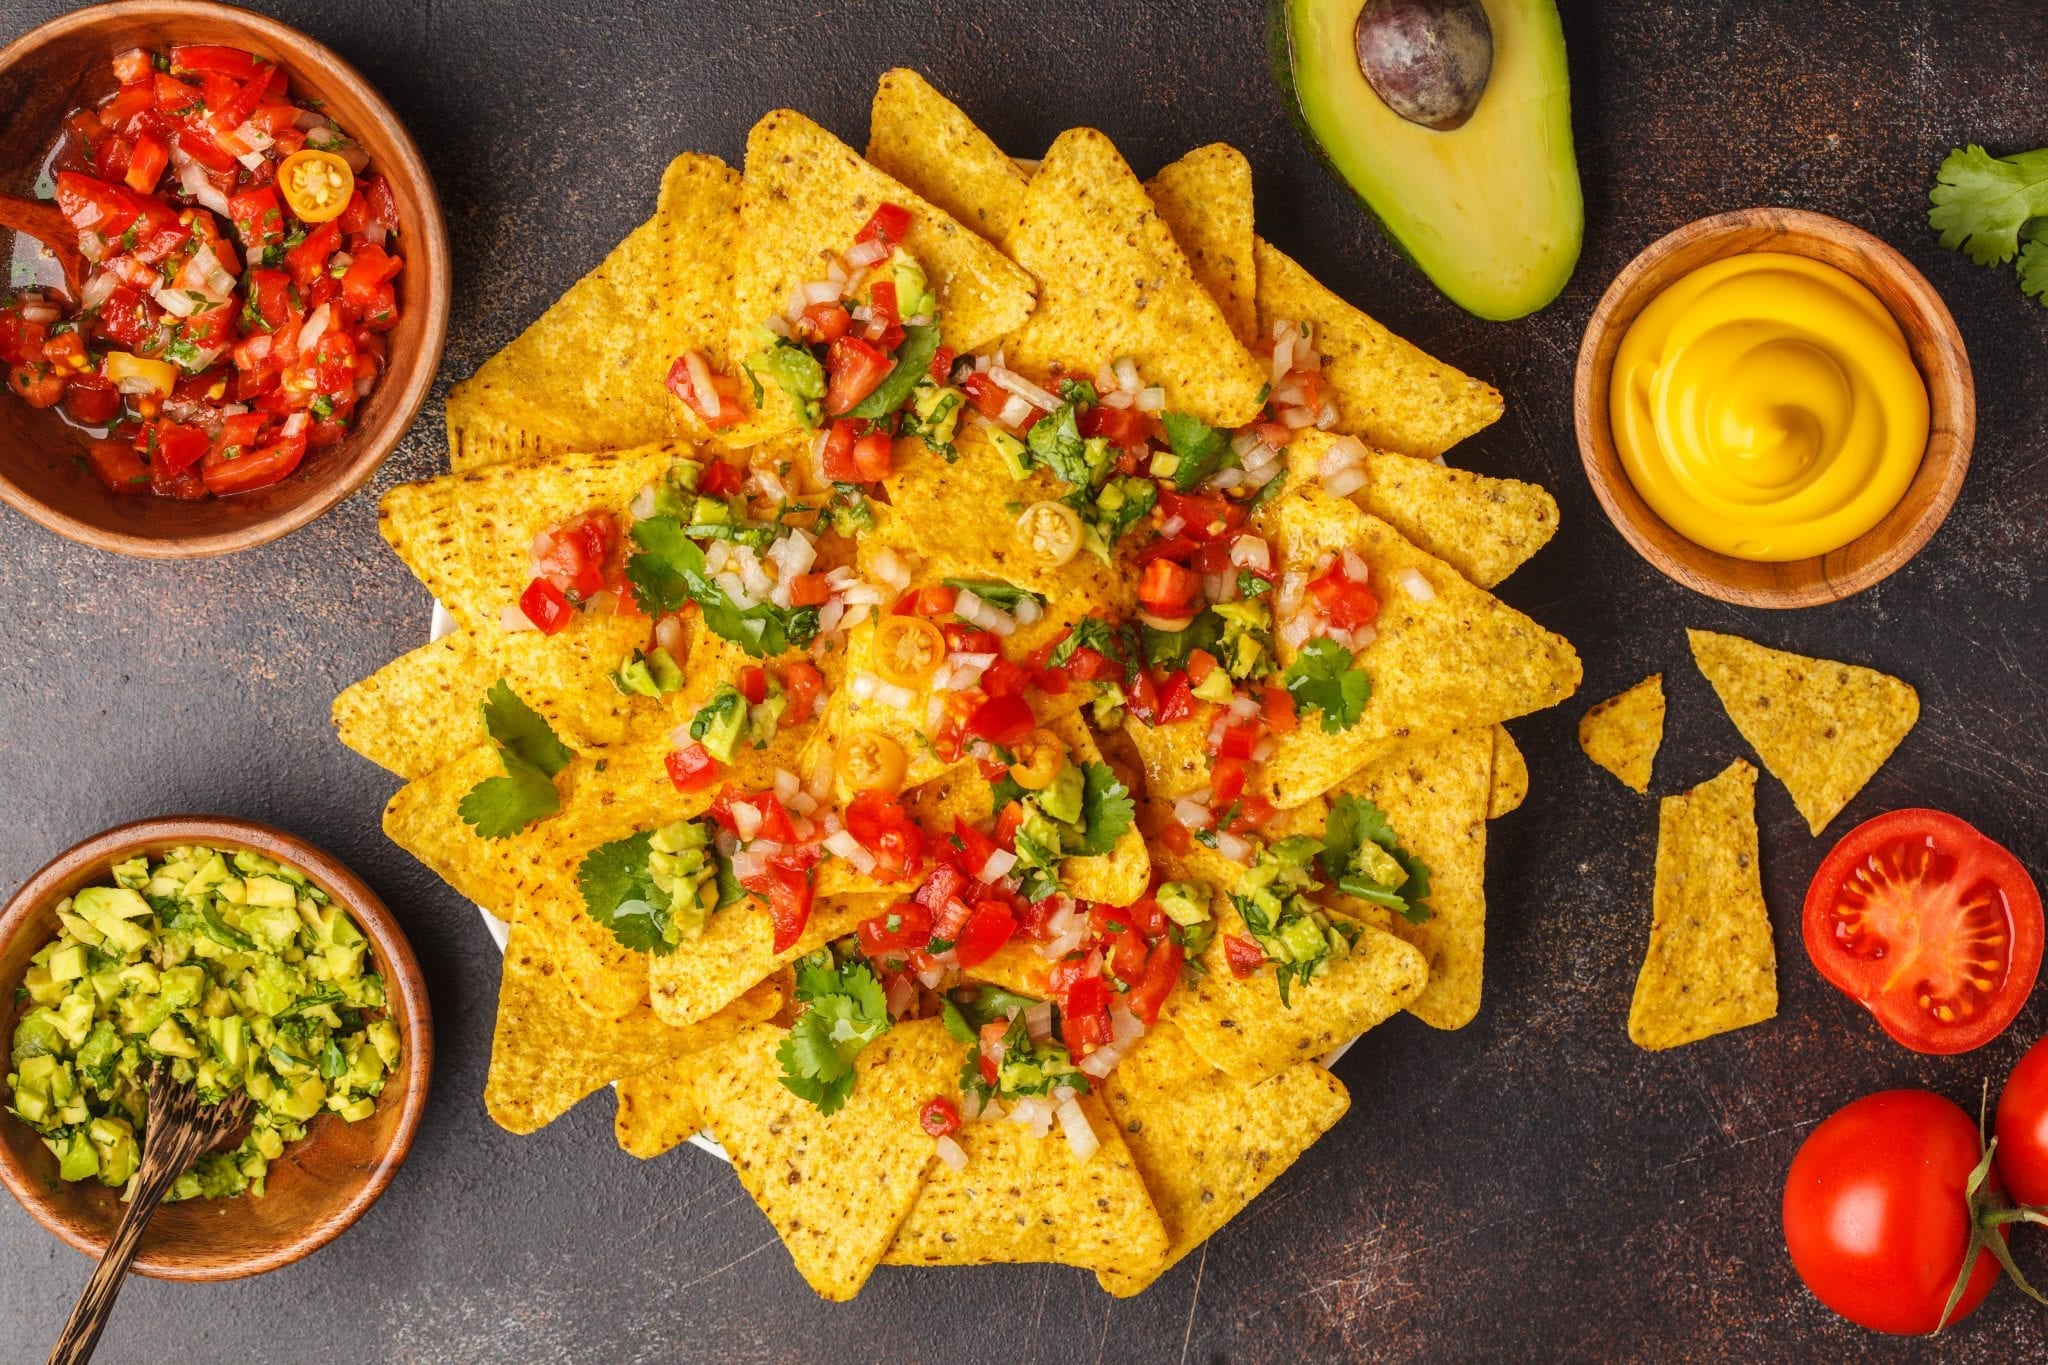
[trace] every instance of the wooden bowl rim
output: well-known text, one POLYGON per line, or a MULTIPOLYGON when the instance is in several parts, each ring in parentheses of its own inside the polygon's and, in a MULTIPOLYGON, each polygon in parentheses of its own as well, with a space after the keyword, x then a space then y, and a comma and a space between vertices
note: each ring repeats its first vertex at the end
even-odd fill
MULTIPOLYGON (((332 1214, 291 1235, 233 1260, 195 1262, 183 1254, 145 1247, 134 1262, 134 1271, 153 1278, 182 1281, 223 1281, 253 1276, 297 1262, 345 1233, 381 1196, 408 1155, 428 1102, 434 1050, 432 1019, 424 979, 404 933, 383 901, 347 866, 307 840, 267 824, 230 817, 193 814, 149 818, 106 829, 66 849, 29 877, 0 910, 0 957, 23 932, 35 929, 38 913, 61 897, 68 884, 90 885, 92 872, 137 851, 161 846, 194 843, 250 849, 298 867, 347 909, 371 942, 390 991, 388 1011, 401 1020, 405 1093, 390 1143, 350 1197, 332 1214)), ((0 1143, 0 1181, 36 1221, 74 1249, 96 1260, 104 1253, 111 1226, 100 1231, 55 1203, 41 1178, 18 1162, 13 1147, 0 1143)), ((19 1123, 12 1115, 0 1113, 0 1123, 19 1123)), ((318 1142, 317 1131, 301 1141, 318 1142)))
POLYGON ((319 68, 322 78, 348 87, 370 113, 394 155, 377 159, 382 170, 415 186, 425 213, 415 233, 422 284, 420 306, 428 310, 426 330, 402 372, 394 365, 381 382, 398 382, 397 398, 377 428, 367 433, 350 462, 321 469, 322 489, 265 521, 228 530, 164 537, 141 536, 96 525, 40 500, 21 488, 0 464, 0 500, 51 532, 92 548, 137 558, 173 560, 213 557, 268 544, 310 523, 362 488, 412 428, 439 372, 451 303, 451 257, 440 197, 422 154, 400 118, 371 83, 345 59, 312 36, 271 17, 215 0, 104 0, 47 20, 0 49, 0 71, 5 71, 37 49, 113 17, 174 21, 206 18, 245 29, 279 51, 292 53, 285 66, 319 68))
POLYGON ((1789 610, 1843 600, 1885 579, 1913 558, 1943 524, 1965 481, 1975 440, 1974 379, 1961 333, 1941 296, 1905 256, 1873 233, 1826 214, 1796 208, 1754 207, 1705 216, 1661 236, 1644 248, 1615 276, 1586 325, 1574 373, 1574 422, 1583 468, 1605 515, 1635 551, 1667 577, 1701 594, 1739 606, 1789 610), (1762 230, 1779 240, 1743 246, 1707 260, 1776 249, 1799 255, 1798 242, 1817 239, 1862 255, 1871 267, 1845 271, 1882 295, 1886 283, 1910 301, 1929 333, 1923 346, 1907 336, 1930 399, 1930 436, 1921 467, 1902 502, 1924 481, 1932 480, 1933 493, 1910 521, 1893 528, 1888 517, 1856 540, 1823 555, 1768 565, 1727 556, 1695 544, 1664 522, 1644 501, 1620 463, 1609 416, 1612 354, 1626 328, 1671 281, 1651 284, 1654 274, 1673 254, 1706 243, 1744 236, 1762 230), (1922 352, 1942 357, 1950 374, 1929 373, 1922 352), (1790 581, 1751 583, 1761 568, 1790 581))

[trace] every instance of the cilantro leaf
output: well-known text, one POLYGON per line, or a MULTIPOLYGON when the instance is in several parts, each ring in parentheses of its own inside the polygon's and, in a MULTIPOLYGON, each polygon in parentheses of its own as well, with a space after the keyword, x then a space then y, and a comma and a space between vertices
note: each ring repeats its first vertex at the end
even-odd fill
POLYGON ((663 957, 674 950, 665 933, 669 916, 669 897, 654 884, 649 867, 651 832, 643 832, 593 848, 580 864, 577 879, 587 913, 629 950, 663 957))
POLYGON ((829 948, 799 963, 795 995, 806 1007, 776 1052, 782 1068, 781 1084, 828 1115, 837 1112, 854 1090, 854 1062, 860 1051, 890 1027, 886 997, 871 969, 863 963, 835 965, 829 948))
POLYGON ((959 578, 946 578, 941 581, 946 586, 962 591, 971 591, 979 598, 1005 611, 1013 611, 1022 600, 1028 598, 1043 606, 1047 600, 1043 594, 1000 581, 959 578))
POLYGON ((1237 585, 1240 598, 1249 600, 1272 590, 1272 582, 1249 569, 1239 569, 1237 575, 1237 585))
POLYGON ((1076 852, 1079 856, 1094 856, 1109 853, 1134 821, 1135 809, 1129 790, 1106 763, 1092 763, 1085 766, 1085 785, 1082 809, 1083 838, 1076 852))
POLYGON ((1027 452, 1034 461, 1043 465, 1064 482, 1079 488, 1092 487, 1093 471, 1086 457, 1086 445, 1078 430, 1076 404, 1069 401, 1035 423, 1027 434, 1027 452))
POLYGON ((483 779, 466 793, 458 804, 458 816, 483 838, 492 840, 514 836, 534 822, 555 813, 560 807, 560 795, 552 780, 538 770, 522 764, 507 764, 507 775, 483 779))
POLYGON ((515 757, 549 777, 553 777, 570 763, 573 752, 559 740, 549 723, 514 693, 506 680, 501 678, 487 693, 483 705, 483 717, 488 734, 510 758, 515 757))
POLYGON ((1175 486, 1180 492, 1188 492, 1220 469, 1237 464, 1228 432, 1212 427, 1192 415, 1167 411, 1162 417, 1168 444, 1178 461, 1171 476, 1175 486))
POLYGON ((1930 225, 1938 231, 1944 248, 1964 251, 1975 263, 1988 266, 2011 261, 2020 248, 2019 234, 2030 219, 2048 215, 2048 148, 1994 159, 1983 147, 1974 144, 1951 151, 1941 164, 1931 195, 1930 225))
POLYGON ((935 325, 911 326, 905 327, 905 335, 893 367, 872 392, 844 415, 853 419, 878 420, 896 411, 906 401, 917 384, 928 372, 939 347, 941 330, 935 325))
POLYGON ((643 518, 634 523, 631 536, 644 552, 629 557, 625 571, 639 604, 651 617, 673 612, 690 600, 698 603, 708 628, 754 657, 770 657, 809 643, 818 634, 818 608, 783 609, 766 600, 743 609, 734 604, 708 572, 702 550, 690 539, 676 517, 643 518))
POLYGON ((1191 652, 1198 648, 1216 654, 1224 632, 1224 621, 1215 611, 1205 608, 1184 629, 1177 631, 1160 630, 1140 622, 1141 641, 1146 662, 1150 667, 1171 670, 1184 667, 1191 652))
POLYGON ((2017 269, 2024 292, 2048 305, 2048 218, 2031 222, 2022 233, 2023 243, 2017 263, 2017 269))
POLYGON ((1006 772, 1002 778, 991 787, 991 816, 999 816, 1006 807, 1013 802, 1022 800, 1028 795, 1027 791, 1006 772))
POLYGON ((1347 730, 1359 721, 1371 694, 1371 680, 1364 671, 1353 666, 1353 652, 1325 637, 1307 641, 1283 674, 1283 683, 1299 709, 1320 711, 1323 732, 1333 734, 1347 730))
POLYGON ((1281 469, 1265 484, 1260 489, 1247 505, 1247 511, 1255 510, 1279 495, 1287 481, 1286 469, 1281 469))
POLYGON ((1127 680, 1134 679, 1138 668, 1138 659, 1129 639, 1119 628, 1093 616, 1083 616, 1072 628, 1068 636, 1058 644, 1048 658, 1047 665, 1052 668, 1061 668, 1072 658, 1077 649, 1084 647, 1092 649, 1122 668, 1127 680))
POLYGON ((1149 479, 1132 476, 1120 476, 1111 480, 1091 499, 1084 493, 1074 495, 1082 504, 1078 508, 1095 533, 1090 545, 1106 563, 1124 532, 1153 509, 1157 499, 1157 486, 1149 479))
POLYGON ((1342 892, 1400 913, 1412 923, 1426 922, 1433 913, 1425 903, 1430 893, 1430 870, 1423 860, 1403 848, 1385 815, 1372 801, 1347 793, 1333 800, 1326 824, 1323 846, 1317 857, 1327 880, 1336 884, 1342 892), (1363 874, 1359 852, 1367 843, 1378 846, 1399 870, 1399 879, 1390 882, 1383 877, 1363 874))

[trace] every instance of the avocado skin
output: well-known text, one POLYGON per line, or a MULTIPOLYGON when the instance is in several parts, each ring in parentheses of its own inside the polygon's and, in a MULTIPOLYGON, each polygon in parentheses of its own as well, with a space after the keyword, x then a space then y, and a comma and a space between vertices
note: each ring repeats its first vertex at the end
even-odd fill
MULTIPOLYGON (((1377 204, 1369 194, 1345 175, 1314 125, 1297 83, 1295 51, 1289 20, 1295 8, 1340 7, 1351 11, 1353 21, 1364 0, 1268 0, 1266 37, 1270 69, 1296 131, 1328 171, 1347 188, 1395 249, 1453 302, 1484 321, 1511 321, 1541 310, 1558 296, 1574 271, 1583 235, 1583 206, 1573 140, 1556 150, 1568 171, 1569 195, 1558 207, 1571 217, 1569 257, 1551 278, 1530 293, 1502 307, 1462 293, 1461 282, 1432 270, 1407 238, 1391 207, 1377 204)), ((1553 0, 1507 0, 1548 11, 1543 28, 1545 38, 1562 46, 1562 25, 1553 0)), ((1469 128, 1460 128, 1437 135, 1456 138, 1470 135, 1469 128)), ((1490 82, 1488 95, 1498 93, 1490 82)))

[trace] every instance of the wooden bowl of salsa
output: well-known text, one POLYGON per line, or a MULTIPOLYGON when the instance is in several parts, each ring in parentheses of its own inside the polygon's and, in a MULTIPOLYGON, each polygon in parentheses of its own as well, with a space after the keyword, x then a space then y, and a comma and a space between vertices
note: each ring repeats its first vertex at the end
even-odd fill
POLYGON ((122 230, 90 242, 99 256, 73 299, 52 259, 28 238, 0 230, 12 250, 13 284, 0 297, 0 358, 11 392, 0 392, 0 499, 52 531, 100 549, 149 558, 200 558, 265 544, 307 523, 364 484, 411 426, 437 371, 449 312, 449 252, 436 191, 418 150, 390 107, 350 65, 325 46, 277 21, 225 5, 187 0, 118 0, 63 15, 0 49, 0 194, 51 200, 83 242, 97 225, 122 230))
MULTIPOLYGON (((58 904, 86 887, 113 885, 112 866, 133 857, 160 858, 172 849, 194 846, 252 852, 296 870, 347 913, 368 943, 367 964, 383 977, 387 1016, 399 1028, 400 1058, 385 1079, 372 1114, 353 1123, 323 1112, 269 1164, 266 1194, 194 1199, 163 1205, 149 1223, 133 1269, 156 1279, 208 1281, 246 1277, 294 1263, 340 1236, 376 1202, 403 1163, 426 1108, 433 1057, 433 1030, 425 982, 397 921, 376 895, 343 864, 300 838, 268 826, 224 817, 176 816, 140 821, 99 833, 66 851, 28 879, 0 913, 0 1039, 12 1039, 27 1005, 16 997, 34 955, 59 934, 58 904)), ((93 1179, 61 1180, 57 1159, 33 1129, 11 1113, 0 1113, 0 1179, 31 1216, 74 1249, 94 1258, 101 1256, 122 1212, 118 1190, 93 1179)))

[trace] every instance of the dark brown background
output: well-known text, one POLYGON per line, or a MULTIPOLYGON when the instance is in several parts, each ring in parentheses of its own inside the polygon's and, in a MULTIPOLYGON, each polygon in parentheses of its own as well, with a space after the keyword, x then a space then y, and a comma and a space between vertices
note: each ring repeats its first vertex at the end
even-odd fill
MULTIPOLYGON (((1802 1292, 1783 1253, 1777 1210, 1783 1172, 1804 1132, 1850 1098, 1887 1085, 1927 1085, 1968 1105, 2044 1028, 2039 1000, 1999 1042, 1962 1059, 1922 1059, 1895 1046, 1811 971, 1795 934, 1799 895, 1823 852, 1771 778, 1760 791, 1765 873, 1782 955, 1776 1021, 1659 1056, 1632 1048, 1623 1027, 1647 925, 1656 808, 1589 766, 1571 739, 1584 706, 1663 669, 1673 709, 1654 794, 1710 777, 1743 747, 1687 658, 1682 626, 1710 627, 1893 670, 1921 688, 1921 725, 1831 833, 1888 807, 1936 804, 1982 825, 2038 868, 2048 856, 2041 565, 2048 318, 2012 281, 1940 249, 1924 224, 1925 192, 1944 150, 1967 139, 2007 151, 2048 144, 2048 12, 2035 0, 1958 5, 1821 0, 1565 5, 1589 232, 1577 278, 1538 319, 1499 326, 1468 320, 1404 265, 1296 140, 1266 72, 1260 15, 1250 3, 1094 3, 500 3, 264 3, 358 62, 412 126, 442 187, 459 266, 445 374, 464 376, 644 218, 666 156, 691 147, 738 162, 753 118, 789 103, 860 144, 874 76, 894 63, 919 66, 1013 152, 1032 156, 1075 121, 1107 129, 1142 175, 1209 139, 1235 142, 1256 166, 1260 231, 1393 327, 1502 388, 1507 419, 1454 453, 1456 463, 1544 482, 1564 504, 1564 532, 1502 594, 1577 642, 1588 671, 1580 698, 1515 726, 1536 777, 1528 807, 1493 828, 1487 1005, 1468 1030, 1442 1035, 1404 1017, 1368 1036, 1338 1068, 1355 1097, 1352 1115, 1225 1232, 1136 1301, 1111 1302, 1078 1270, 879 1271, 856 1306, 816 1301, 727 1171, 692 1149, 643 1165, 615 1150, 604 1096, 527 1140, 497 1131, 480 1105, 498 961, 472 908, 381 837, 377 815, 394 782, 335 743, 326 716, 334 692, 425 638, 430 603, 376 536, 374 493, 444 467, 438 401, 370 492, 284 542, 222 562, 156 566, 99 556, 0 513, 0 888, 84 834, 128 818, 193 808, 272 819, 322 842, 371 880, 404 919, 433 983, 442 1053, 435 1098, 414 1156, 380 1206, 335 1247, 263 1280, 204 1289, 136 1282, 123 1297, 103 1358, 426 1360, 905 1358, 1005 1360, 1910 1357, 1936 1353, 1851 1329, 1802 1292), (1598 513, 1570 437, 1569 375, 1582 324, 1607 281, 1641 245, 1696 216, 1760 202, 1824 210, 1880 233, 1926 270, 1960 319, 1979 380, 1977 465, 1949 524, 1913 565, 1852 603, 1785 616, 1739 611, 1685 593, 1638 562, 1598 513)), ((0 1207, 0 1358, 39 1359, 88 1268, 10 1206, 0 1207)), ((1952 1359, 2013 1359, 2048 1348, 2048 1312, 2003 1287, 1938 1350, 1952 1359)), ((0 37, 62 9, 46 0, 0 0, 0 37)), ((2021 1259, 2048 1269, 2031 1229, 2021 1259)))

